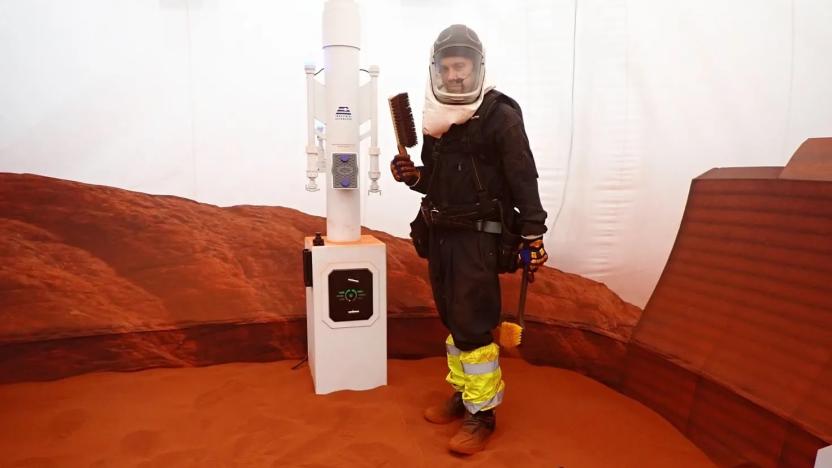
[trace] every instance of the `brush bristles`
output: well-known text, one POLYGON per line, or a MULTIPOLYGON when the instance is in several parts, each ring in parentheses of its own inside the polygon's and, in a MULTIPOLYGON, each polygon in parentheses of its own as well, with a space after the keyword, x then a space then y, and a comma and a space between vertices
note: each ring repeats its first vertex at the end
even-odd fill
POLYGON ((397 139, 398 145, 406 147, 414 147, 417 143, 417 136, 411 106, 410 108, 409 98, 407 93, 401 93, 389 98, 389 103, 394 129, 397 139))
POLYGON ((500 347, 505 348, 516 348, 521 344, 523 328, 519 325, 511 322, 502 322, 499 327, 498 338, 500 347))

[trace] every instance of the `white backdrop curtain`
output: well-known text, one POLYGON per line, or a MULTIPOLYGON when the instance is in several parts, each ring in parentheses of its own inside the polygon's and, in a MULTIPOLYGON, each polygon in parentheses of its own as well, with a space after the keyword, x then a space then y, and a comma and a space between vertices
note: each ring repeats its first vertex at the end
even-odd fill
MULTIPOLYGON (((477 31, 485 44, 490 80, 521 103, 541 178, 541 196, 550 216, 547 242, 552 266, 604 282, 626 300, 643 307, 660 275, 678 228, 691 179, 714 166, 783 166, 803 139, 832 134, 832 2, 825 0, 536 0, 516 1, 362 0, 362 65, 379 64, 381 98, 407 90, 419 121, 430 44, 440 30, 452 23, 466 23, 477 31)), ((324 192, 305 193, 305 62, 322 65, 320 46, 322 1, 127 0, 0 0, 0 171, 33 173, 157 194, 173 194, 223 206, 239 204, 284 205, 324 216, 324 192)), ((381 196, 363 194, 363 224, 405 237, 420 198, 384 174, 381 196)), ((382 98, 380 139, 385 167, 396 146, 382 98)))

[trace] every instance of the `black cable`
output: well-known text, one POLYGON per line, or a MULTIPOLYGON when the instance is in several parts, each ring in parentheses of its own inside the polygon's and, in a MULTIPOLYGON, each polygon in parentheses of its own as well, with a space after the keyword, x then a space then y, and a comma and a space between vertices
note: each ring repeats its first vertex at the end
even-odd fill
POLYGON ((308 355, 305 355, 298 363, 292 367, 292 370, 296 370, 300 367, 306 362, 308 361, 308 355))
POLYGON ((571 161, 573 153, 573 149, 575 122, 574 114, 575 104, 575 81, 576 49, 576 37, 578 6, 578 0, 574 0, 573 31, 572 72, 571 83, 570 106, 570 134, 568 155, 560 204, 548 232, 552 232, 556 226, 565 203, 566 191, 570 175, 571 161))

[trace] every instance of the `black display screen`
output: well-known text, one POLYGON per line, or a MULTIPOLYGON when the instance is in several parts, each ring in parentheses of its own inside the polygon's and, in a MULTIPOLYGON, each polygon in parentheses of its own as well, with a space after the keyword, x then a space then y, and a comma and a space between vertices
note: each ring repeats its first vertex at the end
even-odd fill
POLYGON ((335 270, 329 273, 329 318, 335 322, 366 320, 373 316, 373 309, 372 272, 367 269, 350 269, 348 270, 335 270))

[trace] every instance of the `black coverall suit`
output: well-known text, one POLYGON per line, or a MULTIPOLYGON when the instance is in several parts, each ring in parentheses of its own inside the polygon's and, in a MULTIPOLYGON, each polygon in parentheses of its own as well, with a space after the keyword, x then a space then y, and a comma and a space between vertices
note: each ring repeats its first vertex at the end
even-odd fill
MULTIPOLYGON (((538 190, 536 167, 524 129, 521 113, 504 99, 499 97, 484 117, 479 115, 489 99, 496 99, 497 93, 491 91, 485 97, 483 103, 473 118, 486 117, 480 124, 481 137, 478 145, 472 145, 467 131, 472 119, 461 125, 453 125, 439 140, 426 134, 421 154, 420 179, 410 188, 427 195, 426 199, 438 208, 471 205, 477 202, 477 176, 490 196, 501 201, 505 209, 517 208, 520 233, 525 236, 542 235, 546 230, 545 222, 547 214, 542 207, 538 190)), ((492 343, 491 330, 499 324, 501 304, 497 264, 499 235, 471 229, 455 229, 431 227, 429 247, 429 273, 435 301, 441 319, 450 332, 456 346, 465 352, 492 343)), ((490 219, 499 220, 498 214, 490 219)))

